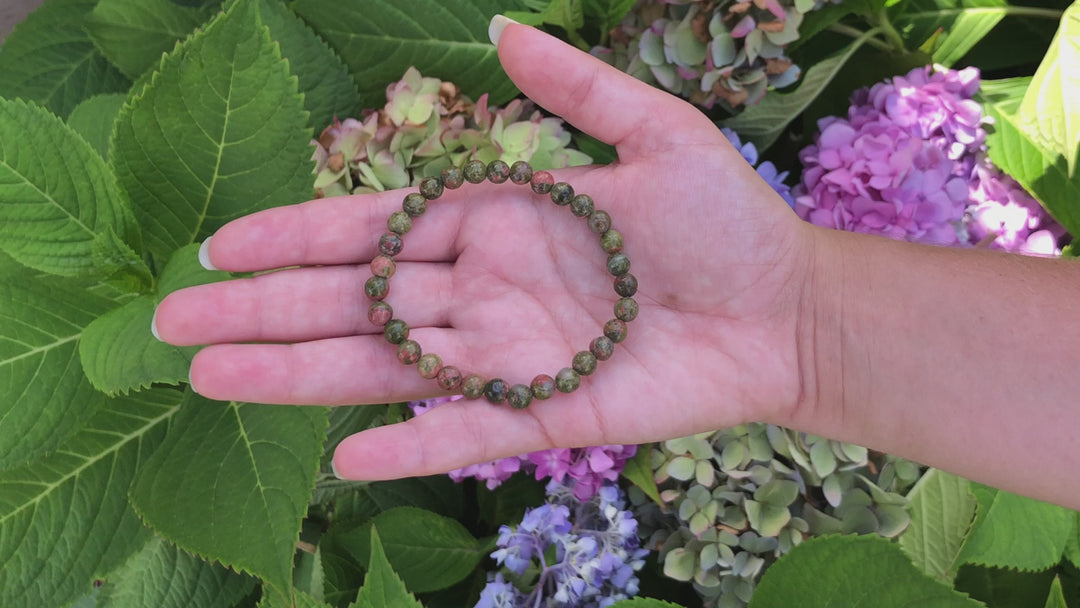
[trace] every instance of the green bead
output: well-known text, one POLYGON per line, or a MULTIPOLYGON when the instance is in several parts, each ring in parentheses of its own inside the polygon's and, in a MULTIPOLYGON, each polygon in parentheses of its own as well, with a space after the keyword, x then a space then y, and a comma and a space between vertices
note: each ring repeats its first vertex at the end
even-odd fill
POLYGON ((462 168, 463 173, 466 181, 474 184, 478 184, 482 182, 486 179, 487 167, 482 161, 477 160, 473 160, 466 163, 462 168))
POLYGON ((594 339, 590 344, 589 351, 595 356, 598 361, 606 361, 613 355, 614 347, 614 342, 609 338, 605 336, 601 336, 594 339))
POLYGON ((453 390, 458 389, 461 385, 463 380, 463 376, 460 370, 454 366, 443 366, 438 372, 436 376, 436 381, 442 390, 453 390))
POLYGON ((589 195, 581 194, 574 197, 570 202, 570 209, 574 216, 581 217, 586 217, 593 213, 594 209, 594 201, 589 195))
POLYGON ((433 200, 438 198, 443 194, 444 188, 441 179, 434 177, 428 177, 421 180, 419 187, 420 193, 423 197, 429 200, 433 200))
POLYGON ((442 361, 440 357, 433 353, 426 353, 421 356, 417 363, 420 376, 426 379, 434 379, 442 368, 442 361))
POLYGON ((605 336, 615 343, 620 343, 627 337, 627 326, 625 322, 617 318, 607 321, 603 327, 603 332, 605 336))
POLYGON ((580 351, 573 356, 572 363, 572 369, 581 375, 590 375, 596 370, 597 364, 597 358, 591 351, 580 351))
POLYGON ((639 308, 635 300, 629 297, 623 297, 617 301, 614 308, 615 316, 620 320, 627 322, 633 321, 638 316, 639 308))
POLYGON ((462 186, 464 182, 464 172, 459 168, 454 166, 450 166, 442 170, 441 177, 444 186, 449 189, 455 189, 462 186))
POLYGON ((472 374, 464 378, 461 385, 461 389, 463 396, 469 399, 477 399, 483 395, 484 388, 486 384, 486 380, 481 376, 476 374, 472 374))
POLYGON ((588 219, 588 224, 590 229, 593 233, 601 235, 611 229, 612 222, 611 217, 606 211, 600 210, 594 210, 590 215, 588 219))
POLYGON ((563 182, 558 182, 553 185, 550 190, 550 196, 552 201, 556 204, 562 206, 568 205, 574 197, 574 190, 570 184, 563 182))
POLYGON ((523 409, 528 407, 533 399, 533 395, 530 387, 523 384, 516 384, 510 387, 506 398, 509 405, 516 409, 523 409))
POLYGON ((518 185, 523 185, 529 183, 534 172, 528 162, 520 160, 513 163, 510 167, 510 173, 509 177, 511 182, 518 185))
POLYGON ((508 164, 501 160, 495 160, 488 165, 486 173, 487 179, 491 182, 497 184, 502 184, 508 180, 510 173, 510 168, 508 164))
POLYGON ((393 319, 386 324, 384 331, 384 336, 387 341, 392 344, 400 344, 408 338, 409 334, 409 327, 402 319, 393 319))
POLYGON ((397 353, 397 357, 400 362, 406 365, 416 364, 421 356, 421 347, 416 341, 410 340, 405 340, 398 346, 397 353))
POLYGON ((509 389, 509 385, 503 380, 499 378, 493 378, 484 385, 483 393, 485 398, 492 404, 500 404, 505 402, 509 389))
POLYGON ((574 370, 570 368, 562 368, 556 375, 555 381, 557 390, 563 393, 568 393, 572 392, 578 388, 580 384, 580 375, 574 370))
POLYGON ((391 214, 388 220, 387 224, 389 231, 401 235, 408 233, 412 227, 412 221, 409 215, 403 211, 398 211, 391 214))
POLYGON ((620 252, 624 246, 622 234, 615 230, 606 230, 601 236, 600 243, 602 248, 606 253, 613 254, 620 252))
POLYGON ((555 381, 550 375, 544 374, 539 374, 531 381, 531 390, 534 397, 539 400, 546 400, 553 396, 556 389, 555 385, 555 381))
POLYGON ((380 238, 378 246, 380 253, 391 257, 400 253, 403 248, 403 240, 399 234, 389 232, 382 235, 380 238))
POLYGON ((638 287, 638 282, 636 278, 633 274, 626 273, 617 277, 614 282, 614 289, 617 294, 624 297, 630 297, 636 294, 638 287))
POLYGON ((630 260, 624 253, 614 253, 608 257, 607 263, 607 267, 610 273, 616 276, 620 276, 629 272, 630 266, 630 260))
POLYGON ((427 208, 427 199, 420 194, 415 192, 409 194, 404 198, 403 205, 403 210, 412 218, 418 217, 425 213, 427 208))
POLYGON ((369 308, 368 315, 369 320, 376 326, 385 326, 393 317, 393 311, 390 305, 382 301, 374 301, 369 308))
POLYGON ((364 291, 367 297, 373 300, 383 300, 388 295, 389 287, 389 282, 386 277, 372 276, 365 283, 364 291))

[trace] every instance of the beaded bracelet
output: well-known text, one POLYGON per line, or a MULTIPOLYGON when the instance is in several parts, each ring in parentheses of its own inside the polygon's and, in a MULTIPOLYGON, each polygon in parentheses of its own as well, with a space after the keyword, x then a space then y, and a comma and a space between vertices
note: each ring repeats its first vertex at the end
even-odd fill
POLYGON ((575 195, 573 188, 565 182, 555 183, 549 171, 534 171, 526 161, 518 161, 510 165, 500 159, 487 164, 474 159, 460 168, 451 166, 443 170, 440 177, 427 177, 419 183, 419 192, 409 193, 404 199, 401 211, 393 212, 387 221, 388 231, 379 238, 378 247, 380 254, 371 261, 372 276, 365 282, 365 293, 373 302, 368 309, 368 318, 374 325, 383 327, 386 340, 397 347, 397 359, 405 365, 416 364, 421 377, 435 379, 440 388, 448 391, 459 390, 466 398, 477 399, 482 396, 495 405, 505 402, 518 409, 528 407, 533 399, 544 400, 553 396, 556 390, 568 394, 580 386, 581 377, 594 373, 598 362, 611 358, 615 344, 624 340, 627 334, 627 323, 637 317, 638 305, 632 297, 637 292, 637 278, 629 273, 630 261, 623 251, 623 236, 611 227, 611 217, 607 212, 595 209, 593 198, 584 194, 575 195), (404 320, 394 318, 392 307, 384 301, 389 291, 389 280, 397 270, 394 259, 403 249, 403 236, 412 228, 412 221, 425 213, 428 201, 439 199, 445 188, 456 189, 466 183, 478 184, 486 180, 498 184, 508 181, 518 185, 529 184, 536 194, 548 194, 555 204, 568 207, 575 216, 585 218, 592 232, 599 235, 602 250, 608 254, 607 269, 614 277, 614 290, 619 297, 614 306, 615 317, 604 324, 603 335, 592 340, 588 349, 575 354, 570 367, 563 368, 554 376, 539 374, 528 385, 520 384, 510 385, 501 378, 486 379, 479 374, 465 374, 456 367, 443 364, 439 355, 423 352, 420 345, 409 337, 409 326, 404 320))

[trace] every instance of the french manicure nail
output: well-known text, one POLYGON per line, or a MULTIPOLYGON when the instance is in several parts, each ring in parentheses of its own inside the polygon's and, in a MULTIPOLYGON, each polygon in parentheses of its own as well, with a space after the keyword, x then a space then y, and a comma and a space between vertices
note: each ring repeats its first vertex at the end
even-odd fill
POLYGON ((159 341, 161 341, 156 325, 156 316, 157 310, 155 309, 150 328, 152 335, 159 341))
POLYGON ((208 247, 213 236, 206 238, 201 245, 199 250, 198 257, 200 264, 206 269, 212 271, 220 270, 211 263, 209 258, 208 247))
POLYGON ((344 480, 345 478, 342 477, 338 472, 336 467, 336 463, 332 458, 331 462, 331 466, 333 473, 336 478, 344 480))
POLYGON ((498 42, 504 29, 510 24, 516 24, 518 22, 503 15, 497 14, 490 20, 488 33, 490 41, 493 45, 498 46, 498 42))
POLYGON ((196 388, 192 380, 190 370, 189 368, 189 376, 188 383, 190 388, 194 393, 199 394, 199 392, 196 388))

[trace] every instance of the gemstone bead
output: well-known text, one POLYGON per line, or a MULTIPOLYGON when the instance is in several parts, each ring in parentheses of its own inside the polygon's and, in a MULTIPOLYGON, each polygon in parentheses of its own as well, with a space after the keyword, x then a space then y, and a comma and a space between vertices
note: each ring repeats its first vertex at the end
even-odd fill
POLYGON ((597 357, 589 351, 580 351, 573 356, 572 363, 572 369, 581 375, 590 375, 596 370, 597 364, 597 357))
POLYGON ((606 253, 613 254, 620 252, 623 247, 623 239, 621 233, 615 230, 606 230, 601 236, 600 243, 602 248, 606 253))
POLYGON ((443 194, 444 188, 441 179, 434 177, 428 177, 421 180, 419 187, 420 194, 425 198, 429 200, 433 200, 438 198, 443 194))
POLYGON ((574 216, 581 217, 585 217, 590 215, 594 210, 595 205, 593 200, 589 195, 581 194, 574 197, 570 202, 570 209, 574 216))
POLYGON ((553 177, 548 171, 535 171, 530 180, 531 189, 538 194, 546 194, 550 192, 555 182, 553 177))
POLYGON ((589 215, 588 222, 589 228, 593 233, 601 235, 611 229, 611 216, 606 211, 600 210, 595 210, 589 215))
POLYGON ((406 234, 412 227, 412 219, 405 211, 398 211, 391 214, 388 220, 387 225, 390 232, 402 235, 406 234))
POLYGON ((614 347, 614 342, 609 338, 605 336, 601 336, 594 339, 590 344, 589 351, 600 361, 606 361, 613 355, 614 347))
POLYGON ((443 366, 438 372, 436 376, 436 383, 444 390, 453 390, 457 389, 461 386, 463 379, 462 373, 456 366, 443 366))
POLYGON ((487 166, 482 161, 476 160, 471 160, 465 164, 462 168, 465 180, 474 184, 478 184, 484 181, 486 177, 487 166))
POLYGON ((403 248, 403 240, 400 235, 390 232, 381 235, 378 246, 380 253, 387 256, 394 256, 401 252, 403 248))
POLYGON ((417 363, 421 356, 421 347, 415 340, 405 340, 398 346, 397 353, 397 357, 400 362, 406 365, 417 363))
POLYGON ((534 398, 541 400, 546 400, 553 396, 556 389, 555 385, 555 381, 550 375, 544 374, 540 374, 533 379, 530 386, 534 398))
POLYGON ((396 271, 396 264, 392 258, 380 255, 375 257, 369 265, 374 276, 390 279, 396 271))
POLYGON ((433 353, 426 353, 421 356, 417 363, 419 375, 426 379, 430 379, 435 378, 442 368, 442 361, 440 357, 433 353))
POLYGON ((614 253, 608 257, 607 263, 607 267, 610 273, 616 276, 620 276, 629 272, 630 266, 630 260, 624 253, 614 253))
POLYGON ((509 389, 509 385, 503 380, 499 378, 493 378, 484 385, 483 392, 484 397, 492 404, 499 404, 505 402, 509 389))
POLYGON ((486 176, 489 181, 496 184, 501 184, 507 181, 510 175, 510 168, 508 164, 501 160, 494 160, 487 167, 486 176))
POLYGON ((533 399, 533 395, 530 387, 523 384, 516 384, 510 387, 506 398, 509 405, 516 409, 523 409, 528 407, 533 399))
POLYGON ((441 177, 444 187, 450 189, 455 189, 461 187, 465 180, 463 171, 459 168, 455 166, 450 166, 443 169, 441 173, 441 177))
POLYGON ((464 378, 461 384, 461 391, 465 398, 472 399, 477 399, 482 396, 486 382, 482 376, 476 374, 472 374, 464 378))
POLYGON ((574 370, 570 368, 562 368, 556 375, 555 381, 557 390, 563 393, 568 393, 572 392, 578 388, 580 384, 580 375, 574 370))
POLYGON ((384 336, 387 341, 392 344, 400 344, 408 338, 409 334, 409 328, 406 322, 400 319, 393 319, 384 326, 384 336))
POLYGON ((627 332, 627 327, 625 322, 616 318, 606 322, 603 328, 603 332, 605 336, 615 343, 620 343, 626 338, 627 332))
POLYGON ((622 297, 616 303, 614 309, 616 318, 620 320, 628 322, 632 321, 637 317, 639 310, 637 302, 633 299, 629 297, 622 297))
POLYGON ((557 205, 564 206, 570 203, 574 196, 574 191, 571 185, 564 182, 558 182, 552 186, 549 193, 552 201, 557 205))
POLYGON ((523 185, 530 182, 534 172, 528 162, 519 160, 513 163, 510 167, 510 172, 509 177, 511 182, 518 185, 523 185))
POLYGON ((373 300, 382 300, 388 295, 389 287, 389 282, 386 277, 372 276, 365 283, 364 290, 367 297, 373 300))
POLYGON ((415 218, 420 216, 427 211, 427 199, 420 194, 415 192, 407 195, 403 201, 403 210, 411 217, 415 218))
POLYGON ((636 294, 638 287, 638 282, 636 278, 633 274, 627 273, 616 277, 614 284, 614 289, 617 294, 624 297, 629 297, 636 294))
POLYGON ((382 301, 376 301, 371 304, 368 311, 368 318, 371 323, 377 326, 383 326, 390 321, 393 317, 392 307, 388 304, 382 301))

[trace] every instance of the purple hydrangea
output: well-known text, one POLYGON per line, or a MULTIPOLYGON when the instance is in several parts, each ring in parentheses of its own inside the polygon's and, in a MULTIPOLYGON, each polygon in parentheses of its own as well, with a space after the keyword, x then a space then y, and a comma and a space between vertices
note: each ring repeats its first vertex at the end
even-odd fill
POLYGON ((725 127, 720 130, 748 164, 755 167, 757 174, 769 184, 790 206, 794 207, 795 202, 791 194, 791 188, 785 182, 789 172, 780 172, 770 160, 758 163, 759 157, 758 151, 752 142, 743 143, 737 133, 733 130, 725 127))

